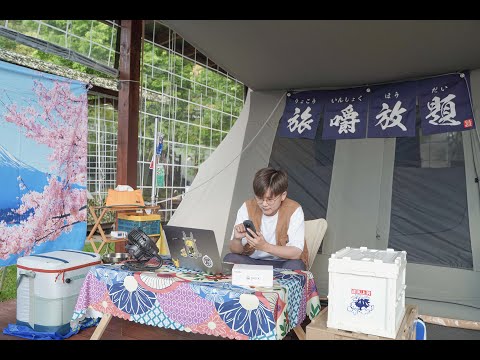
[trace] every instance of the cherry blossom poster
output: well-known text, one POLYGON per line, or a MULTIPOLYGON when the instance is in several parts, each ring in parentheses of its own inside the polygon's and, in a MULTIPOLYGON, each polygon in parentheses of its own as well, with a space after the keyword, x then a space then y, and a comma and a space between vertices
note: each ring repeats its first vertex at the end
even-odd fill
POLYGON ((81 250, 84 246, 86 235, 86 207, 87 203, 86 190, 87 162, 87 91, 84 83, 48 74, 0 61, 0 266, 16 264, 18 257, 63 249, 81 250))

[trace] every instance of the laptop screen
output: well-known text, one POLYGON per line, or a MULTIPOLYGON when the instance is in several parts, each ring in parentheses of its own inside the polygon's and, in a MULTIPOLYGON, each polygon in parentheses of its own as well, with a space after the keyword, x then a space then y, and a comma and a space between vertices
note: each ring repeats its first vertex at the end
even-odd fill
POLYGON ((219 255, 214 232, 211 230, 173 226, 165 225, 163 228, 172 260, 177 267, 187 268, 186 269, 199 271, 210 274, 215 274, 224 273, 222 262, 219 255))

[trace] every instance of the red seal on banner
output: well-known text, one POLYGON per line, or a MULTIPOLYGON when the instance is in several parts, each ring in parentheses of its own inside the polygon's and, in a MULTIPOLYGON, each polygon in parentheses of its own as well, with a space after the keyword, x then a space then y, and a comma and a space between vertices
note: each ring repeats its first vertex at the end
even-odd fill
POLYGON ((463 121, 464 128, 471 128, 473 125, 473 121, 472 119, 468 119, 463 121))

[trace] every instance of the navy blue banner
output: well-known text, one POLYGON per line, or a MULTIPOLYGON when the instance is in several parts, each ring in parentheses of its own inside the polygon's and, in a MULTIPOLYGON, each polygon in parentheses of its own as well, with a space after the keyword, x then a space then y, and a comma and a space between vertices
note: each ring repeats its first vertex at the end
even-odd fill
POLYGON ((469 93, 467 87, 467 80, 469 83, 469 73, 440 76, 424 80, 418 82, 417 92, 419 99, 421 122, 421 126, 423 135, 433 134, 447 132, 468 130, 476 128, 473 116, 469 93))
POLYGON ((367 91, 367 87, 360 87, 362 88, 346 89, 325 92, 327 95, 325 106, 323 130, 322 139, 350 139, 365 138, 366 134, 368 102, 367 91))
POLYGON ((404 82, 402 83, 391 84, 372 87, 370 98, 370 102, 367 138, 409 137, 415 136, 416 98, 416 82, 404 82))
POLYGON ((314 139, 315 137, 323 106, 324 101, 320 99, 321 91, 308 91, 295 94, 287 94, 285 109, 279 125, 279 137, 298 138, 305 138, 314 139))

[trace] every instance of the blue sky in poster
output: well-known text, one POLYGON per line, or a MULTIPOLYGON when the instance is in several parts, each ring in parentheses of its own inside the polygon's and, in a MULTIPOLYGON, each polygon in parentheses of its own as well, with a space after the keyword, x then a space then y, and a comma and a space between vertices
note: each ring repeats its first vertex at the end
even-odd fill
POLYGON ((60 186, 60 196, 56 197, 58 193, 56 183, 67 184, 69 174, 75 173, 79 167, 75 155, 75 151, 85 149, 86 155, 86 135, 87 131, 85 83, 47 74, 19 66, 0 61, 0 176, 3 190, 0 194, 0 243, 3 252, 0 257, 0 267, 14 264, 19 256, 24 256, 26 251, 36 254, 59 249, 83 249, 86 231, 85 213, 86 193, 78 190, 85 189, 85 184, 76 184, 76 177, 72 175, 71 187, 60 186), (16 116, 17 121, 33 108, 34 119, 27 115, 27 123, 32 126, 34 139, 27 138, 23 126, 7 122, 8 107, 15 105, 20 116, 16 116), (44 107, 40 107, 38 96, 34 91, 35 81, 39 81, 47 90, 51 90, 56 80, 64 86, 43 95, 44 107), (82 132, 80 145, 65 141, 64 134, 71 132, 72 126, 82 132), (64 164, 57 159, 50 161, 47 157, 55 152, 58 158, 59 151, 67 150, 64 164), (59 127, 43 122, 42 117, 47 109, 49 118, 59 127), (47 173, 57 176, 57 182, 48 183, 49 177, 47 173), (31 192, 36 193, 34 203, 27 197, 31 192), (19 206, 27 206, 27 212, 17 211, 19 206), (52 222, 47 220, 61 218, 63 222, 52 222), (71 172, 66 171, 64 165, 68 162, 71 172), (61 199, 63 205, 51 199, 61 199), (52 219, 44 220, 43 214, 52 219), (68 156, 73 153, 72 160, 68 160, 68 156), (67 103, 75 97, 72 103, 67 103), (67 196, 70 200, 65 202, 67 196))
MULTIPOLYGON (((49 172, 50 163, 47 158, 52 150, 46 146, 38 143, 24 136, 21 129, 15 125, 4 121, 4 115, 6 111, 5 104, 17 103, 21 107, 28 105, 33 94, 34 78, 38 79, 39 74, 45 79, 65 81, 66 79, 58 76, 42 73, 19 66, 0 61, 0 144, 12 155, 23 162, 43 172, 49 172)), ((71 89, 74 94, 79 95, 80 91, 84 91, 85 84, 72 80, 71 89)))

